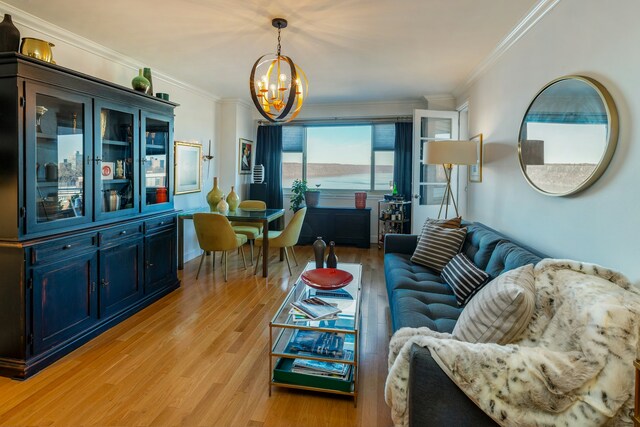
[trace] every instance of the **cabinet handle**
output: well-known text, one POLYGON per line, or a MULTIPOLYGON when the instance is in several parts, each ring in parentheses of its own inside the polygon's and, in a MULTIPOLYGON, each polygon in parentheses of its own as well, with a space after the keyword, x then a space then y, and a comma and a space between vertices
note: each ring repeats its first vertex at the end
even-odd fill
POLYGON ((99 163, 103 160, 99 157, 97 157, 94 159, 96 163, 99 163))
POLYGON ((96 290, 96 284, 97 283, 93 282, 91 284, 91 292, 95 292, 96 290))
POLYGON ((120 232, 120 235, 126 235, 127 234, 126 230, 124 230, 120 232))
POLYGON ((106 288, 110 284, 106 279, 102 279, 101 282, 101 286, 106 288))
POLYGON ((64 250, 70 249, 72 246, 69 244, 65 245, 61 248, 64 250))

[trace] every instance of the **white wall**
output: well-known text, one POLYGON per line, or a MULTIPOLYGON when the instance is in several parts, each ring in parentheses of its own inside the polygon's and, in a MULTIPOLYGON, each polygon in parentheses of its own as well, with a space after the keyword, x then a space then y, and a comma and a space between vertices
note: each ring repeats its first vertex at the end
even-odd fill
POLYGON ((562 0, 478 79, 459 101, 469 99, 470 134, 482 132, 485 138, 485 160, 482 184, 470 184, 468 195, 468 212, 471 219, 482 222, 554 257, 564 257, 596 263, 622 271, 634 281, 640 279, 638 242, 640 238, 640 195, 638 191, 640 155, 640 136, 637 125, 640 121, 640 98, 638 92, 640 29, 636 23, 640 12, 640 3, 636 0, 618 0, 611 2, 596 0, 562 0), (607 171, 591 188, 572 197, 550 197, 539 194, 528 186, 521 174, 517 158, 517 139, 520 122, 531 99, 549 81, 566 74, 583 74, 599 80, 611 93, 619 110, 620 132, 617 150, 607 171))
MULTIPOLYGON (((53 55, 58 65, 106 80, 130 88, 131 79, 139 73, 136 67, 142 68, 146 65, 129 58, 119 58, 116 53, 67 31, 12 8, 6 11, 12 14, 14 22, 20 31, 22 37, 35 37, 54 42, 53 55)), ((175 140, 198 142, 203 143, 203 152, 208 152, 209 141, 213 141, 212 154, 218 158, 221 149, 216 145, 217 141, 216 134, 217 98, 175 81, 170 78, 163 78, 152 71, 154 91, 170 93, 170 100, 180 104, 175 110, 174 135, 175 140)), ((205 196, 212 186, 212 179, 203 178, 203 190, 198 193, 175 196, 175 209, 186 209, 206 205, 205 196)), ((200 253, 191 221, 185 224, 185 260, 193 258, 200 253)), ((210 177, 216 173, 215 161, 211 168, 210 177)), ((203 168, 203 175, 207 170, 206 163, 203 168)))

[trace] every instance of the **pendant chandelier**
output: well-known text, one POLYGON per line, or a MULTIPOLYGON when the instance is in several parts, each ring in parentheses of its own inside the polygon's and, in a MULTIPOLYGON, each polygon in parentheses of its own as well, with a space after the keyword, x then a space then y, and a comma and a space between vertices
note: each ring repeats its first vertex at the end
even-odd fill
POLYGON ((278 41, 276 54, 267 54, 260 57, 255 63, 251 71, 249 83, 252 101, 262 116, 271 122, 278 123, 285 123, 294 119, 298 114, 308 93, 308 81, 302 69, 296 65, 290 57, 281 55, 280 35, 281 29, 286 28, 288 22, 282 18, 276 18, 271 21, 273 26, 278 29, 278 41))

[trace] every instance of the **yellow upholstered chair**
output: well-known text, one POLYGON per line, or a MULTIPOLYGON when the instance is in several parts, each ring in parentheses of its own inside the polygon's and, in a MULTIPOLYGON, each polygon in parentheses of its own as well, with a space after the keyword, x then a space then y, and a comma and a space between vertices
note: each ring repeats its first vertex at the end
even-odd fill
MULTIPOLYGON (((251 263, 253 263, 254 252, 253 248, 255 239, 263 233, 263 227, 262 223, 256 222, 250 222, 232 221, 231 224, 236 234, 242 234, 246 236, 250 244, 251 263)), ((256 200, 243 200, 237 207, 243 210, 266 210, 266 204, 264 201, 256 200)))
MULTIPOLYGON (((292 274, 287 250, 289 248, 291 249, 297 266, 298 265, 294 250, 293 249, 294 245, 297 244, 303 223, 307 208, 302 208, 296 212, 291 220, 284 230, 280 231, 268 231, 268 242, 269 248, 273 247, 278 248, 283 248, 287 264, 290 274, 292 274)), ((257 273, 259 263, 262 252, 259 249, 254 274, 257 273)), ((255 241, 255 246, 262 246, 263 240, 263 236, 260 235, 255 241)))
POLYGON ((221 251, 223 259, 224 278, 227 282, 227 255, 228 251, 240 248, 242 255, 243 264, 246 271, 246 263, 242 246, 248 241, 245 235, 234 233, 232 226, 225 216, 215 213, 196 213, 192 216, 199 245, 203 252, 196 277, 197 280, 207 252, 213 252, 213 268, 215 268, 215 252, 221 251))

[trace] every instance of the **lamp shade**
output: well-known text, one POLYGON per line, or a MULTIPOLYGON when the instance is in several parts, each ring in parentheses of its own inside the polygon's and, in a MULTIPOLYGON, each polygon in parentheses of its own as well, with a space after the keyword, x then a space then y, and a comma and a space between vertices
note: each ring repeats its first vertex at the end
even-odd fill
POLYGON ((476 164, 478 160, 477 151, 477 143, 473 141, 465 141, 447 140, 445 141, 434 141, 425 143, 423 159, 423 164, 446 164, 467 165, 476 164))

